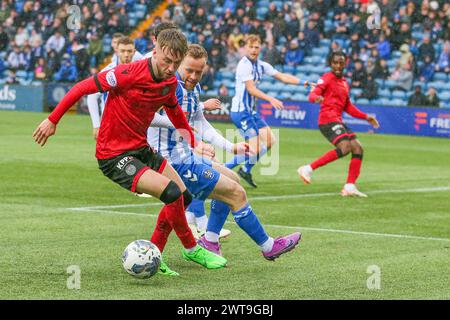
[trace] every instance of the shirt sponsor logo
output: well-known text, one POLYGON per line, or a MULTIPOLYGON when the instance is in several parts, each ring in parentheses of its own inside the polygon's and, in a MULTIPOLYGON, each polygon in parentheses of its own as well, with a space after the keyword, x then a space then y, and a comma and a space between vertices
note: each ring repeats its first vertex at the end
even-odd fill
POLYGON ((112 87, 116 87, 117 85, 117 81, 116 77, 114 73, 114 70, 110 70, 106 75, 106 80, 108 84, 112 87))
POLYGON ((317 82, 317 85, 323 84, 325 82, 321 79, 320 78, 317 82))
POLYGON ((128 163, 134 159, 134 158, 130 156, 127 156, 123 158, 117 163, 116 167, 120 170, 122 170, 128 163))

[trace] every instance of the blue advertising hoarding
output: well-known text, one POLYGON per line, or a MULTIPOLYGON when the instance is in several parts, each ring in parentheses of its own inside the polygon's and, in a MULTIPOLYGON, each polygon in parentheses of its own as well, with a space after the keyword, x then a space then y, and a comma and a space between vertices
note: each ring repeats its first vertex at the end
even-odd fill
MULTIPOLYGON (((367 106, 357 106, 363 111, 376 117, 380 124, 380 129, 375 129, 364 120, 354 118, 344 112, 343 121, 353 130, 359 132, 371 132, 387 134, 394 134, 445 137, 450 138, 450 109, 419 108, 407 107, 367 106)), ((257 107, 263 119, 271 126, 276 126, 296 128, 317 129, 317 121, 319 113, 319 105, 307 102, 302 102, 284 101, 285 110, 276 110, 268 103, 264 101, 260 101, 257 107)))
POLYGON ((43 108, 44 88, 41 86, 33 86, 11 85, 0 85, 0 110, 14 110, 27 111, 42 112, 43 108))

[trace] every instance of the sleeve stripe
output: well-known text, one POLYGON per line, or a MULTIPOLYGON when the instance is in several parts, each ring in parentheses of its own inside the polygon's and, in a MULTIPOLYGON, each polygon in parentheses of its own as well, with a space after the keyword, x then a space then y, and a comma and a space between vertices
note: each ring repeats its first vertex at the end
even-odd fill
POLYGON ((99 92, 101 93, 105 92, 102 89, 101 85, 98 79, 98 75, 96 73, 94 76, 94 80, 99 92))

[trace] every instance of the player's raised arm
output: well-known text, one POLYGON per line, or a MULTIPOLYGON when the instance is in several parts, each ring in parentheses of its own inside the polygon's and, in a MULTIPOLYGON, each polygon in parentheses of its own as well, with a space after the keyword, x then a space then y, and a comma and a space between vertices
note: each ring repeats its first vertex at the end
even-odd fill
POLYGON ((113 70, 105 71, 81 81, 77 83, 72 87, 58 104, 49 117, 40 124, 33 133, 33 137, 38 144, 44 146, 47 140, 51 135, 55 134, 56 126, 64 114, 85 95, 92 94, 98 92, 105 92, 117 87, 125 87, 131 84, 132 80, 125 71, 128 66, 122 65, 113 70))

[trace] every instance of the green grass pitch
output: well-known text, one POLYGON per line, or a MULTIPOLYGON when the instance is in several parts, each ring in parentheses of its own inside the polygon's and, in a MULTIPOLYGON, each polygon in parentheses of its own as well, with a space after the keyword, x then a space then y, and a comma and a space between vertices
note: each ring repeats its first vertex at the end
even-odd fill
MULTIPOLYGON (((349 158, 333 163, 314 172, 313 184, 306 186, 297 179, 297 166, 308 163, 331 147, 317 130, 280 129, 280 168, 275 176, 259 175, 260 164, 254 168, 258 189, 246 188, 252 206, 269 233, 275 236, 300 230, 304 236, 298 248, 274 262, 265 261, 258 249, 229 217, 227 225, 233 234, 223 242, 223 251, 229 262, 229 267, 221 270, 208 270, 183 260, 180 253, 181 245, 173 234, 164 253, 170 266, 182 275, 177 278, 157 276, 145 281, 132 278, 121 267, 121 253, 127 244, 136 239, 148 239, 153 229, 160 206, 155 199, 138 198, 108 180, 98 169, 94 154, 95 144, 91 134, 90 119, 86 116, 65 116, 44 149, 35 144, 31 136, 35 128, 47 115, 35 113, 0 111, 0 229, 0 299, 450 299, 450 140, 436 138, 359 134, 366 151, 358 187, 370 197, 366 199, 341 198, 338 194, 345 180, 349 158), (81 286, 79 290, 67 288, 67 268, 72 265, 80 266, 81 286), (378 266, 380 273, 380 287, 369 289, 366 283, 371 280, 370 266, 378 266), (67 208, 88 208, 74 211, 67 208)), ((221 124, 217 128, 232 127, 221 124)))

